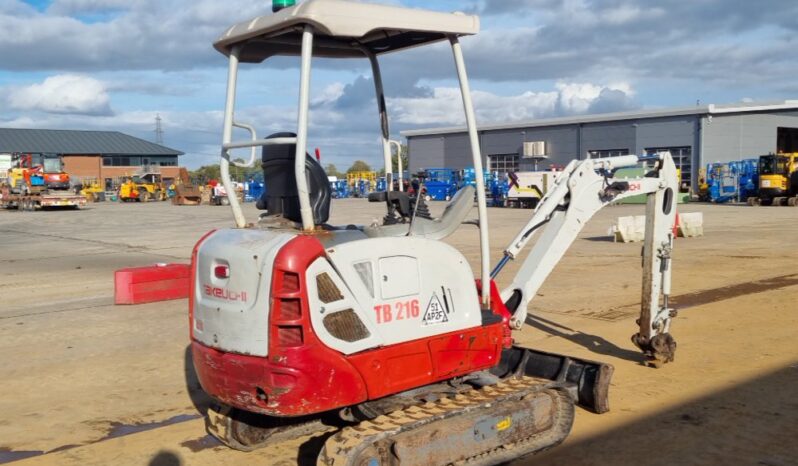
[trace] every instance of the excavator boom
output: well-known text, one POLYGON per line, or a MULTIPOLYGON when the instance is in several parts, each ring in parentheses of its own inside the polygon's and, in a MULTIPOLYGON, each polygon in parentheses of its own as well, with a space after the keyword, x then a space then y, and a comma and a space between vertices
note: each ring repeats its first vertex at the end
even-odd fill
POLYGON ((492 274, 494 278, 508 261, 518 258, 521 251, 539 229, 544 229, 510 285, 502 291, 501 298, 513 315, 511 322, 513 328, 520 329, 525 321, 529 303, 585 225, 595 213, 604 207, 627 197, 642 194, 647 195, 645 240, 643 250, 643 280, 639 332, 632 339, 653 363, 672 361, 676 345, 669 333, 671 319, 675 312, 669 306, 671 266, 670 262, 674 239, 672 229, 675 219, 675 195, 678 191, 678 175, 670 153, 664 152, 653 156, 639 157, 634 155, 602 159, 590 159, 571 162, 558 178, 553 188, 543 198, 529 221, 504 251, 504 257, 492 274), (641 162, 654 162, 654 167, 645 177, 632 179, 614 178, 617 169, 636 165, 641 162))

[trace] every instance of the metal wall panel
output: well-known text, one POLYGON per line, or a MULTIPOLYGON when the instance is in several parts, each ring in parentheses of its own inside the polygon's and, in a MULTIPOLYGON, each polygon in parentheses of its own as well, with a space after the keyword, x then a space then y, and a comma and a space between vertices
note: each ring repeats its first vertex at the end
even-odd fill
POLYGON ((695 116, 687 116, 683 117, 679 117, 636 121, 636 147, 631 148, 631 153, 642 154, 648 148, 675 147, 692 147, 695 140, 695 116))
POLYGON ((417 172, 423 168, 440 167, 444 166, 444 135, 432 135, 430 136, 421 136, 408 138, 409 172, 413 173, 417 172))
MULTIPOLYGON (((538 169, 546 169, 551 165, 565 165, 577 157, 578 151, 578 127, 574 125, 567 126, 532 128, 525 129, 525 141, 529 142, 536 141, 545 141, 548 158, 538 163, 538 169)), ((525 159, 521 158, 521 163, 520 170, 525 171, 532 170, 534 162, 532 159, 525 159)))
POLYGON ((525 136, 524 130, 519 130, 499 131, 489 131, 482 134, 481 141, 483 150, 486 155, 497 154, 520 154, 525 136))
MULTIPOLYGON (((467 133, 460 133, 447 135, 444 141, 444 164, 435 166, 430 165, 424 168, 436 168, 443 167, 458 170, 473 166, 470 141, 467 133)), ((485 163, 485 157, 483 153, 483 167, 485 163)))
POLYGON ((777 127, 798 128, 798 114, 794 112, 782 112, 784 113, 756 114, 717 115, 702 118, 703 153, 702 164, 719 161, 724 162, 754 157, 777 151, 777 127))
POLYGON ((588 151, 595 150, 628 149, 629 153, 633 153, 636 149, 636 130, 635 121, 618 121, 620 122, 597 123, 592 123, 583 125, 582 130, 582 146, 580 158, 585 158, 588 151))

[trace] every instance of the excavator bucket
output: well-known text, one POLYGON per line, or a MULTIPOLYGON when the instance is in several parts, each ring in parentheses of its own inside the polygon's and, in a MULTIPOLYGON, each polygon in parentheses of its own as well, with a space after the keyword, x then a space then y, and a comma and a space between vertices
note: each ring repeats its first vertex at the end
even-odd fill
POLYGON ((195 186, 179 184, 175 186, 175 195, 172 199, 173 205, 200 205, 201 201, 201 193, 198 187, 195 186))
POLYGON ((572 398, 582 407, 599 414, 609 411, 608 391, 614 369, 612 365, 604 363, 551 353, 518 346, 514 346, 503 351, 500 364, 490 371, 503 379, 512 376, 519 377, 524 376, 547 379, 559 382, 570 382, 569 386, 573 387, 572 398))
POLYGON ((192 184, 188 171, 184 168, 180 168, 179 175, 175 187, 175 195, 172 199, 172 203, 175 205, 201 205, 202 194, 199 188, 192 184))

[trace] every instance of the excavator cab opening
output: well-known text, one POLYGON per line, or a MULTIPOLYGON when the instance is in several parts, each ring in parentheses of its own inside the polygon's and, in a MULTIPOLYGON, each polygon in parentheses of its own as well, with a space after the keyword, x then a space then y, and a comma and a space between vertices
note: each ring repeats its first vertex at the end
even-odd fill
POLYGON ((68 190, 71 186, 71 180, 69 175, 65 172, 63 159, 61 155, 52 153, 47 153, 43 154, 39 154, 36 158, 37 163, 42 167, 42 172, 47 188, 53 190, 68 190))

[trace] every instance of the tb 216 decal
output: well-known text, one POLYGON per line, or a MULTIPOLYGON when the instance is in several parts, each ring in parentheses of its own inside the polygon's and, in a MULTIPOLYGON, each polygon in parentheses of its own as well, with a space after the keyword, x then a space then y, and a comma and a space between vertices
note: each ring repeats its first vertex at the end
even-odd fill
POLYGON ((421 323, 425 326, 445 323, 450 321, 448 315, 454 310, 451 292, 443 287, 441 287, 441 293, 433 292, 429 302, 422 316, 420 311, 419 300, 415 299, 397 302, 393 304, 379 304, 374 306, 377 324, 383 324, 398 321, 421 318, 421 323))

